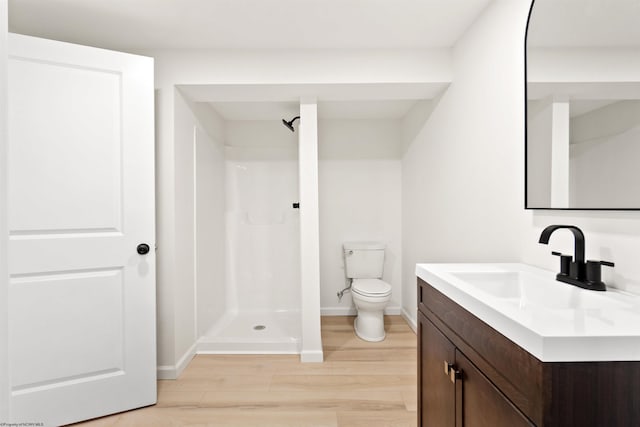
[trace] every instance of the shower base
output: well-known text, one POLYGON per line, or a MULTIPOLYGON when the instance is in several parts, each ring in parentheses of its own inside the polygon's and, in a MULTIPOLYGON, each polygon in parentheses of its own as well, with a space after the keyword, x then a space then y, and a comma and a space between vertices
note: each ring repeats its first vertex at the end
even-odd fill
POLYGON ((290 311, 256 311, 232 313, 228 313, 214 325, 198 341, 196 353, 203 354, 299 354, 301 341, 300 310, 290 311))

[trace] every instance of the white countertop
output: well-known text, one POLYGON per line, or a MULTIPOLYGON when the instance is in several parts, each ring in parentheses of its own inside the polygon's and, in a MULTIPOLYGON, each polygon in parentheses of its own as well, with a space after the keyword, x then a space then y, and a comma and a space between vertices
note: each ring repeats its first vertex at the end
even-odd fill
POLYGON ((543 362, 574 361, 640 361, 640 296, 610 288, 604 292, 587 290, 556 281, 554 272, 523 264, 508 264, 489 263, 485 264, 416 264, 416 275, 543 362))

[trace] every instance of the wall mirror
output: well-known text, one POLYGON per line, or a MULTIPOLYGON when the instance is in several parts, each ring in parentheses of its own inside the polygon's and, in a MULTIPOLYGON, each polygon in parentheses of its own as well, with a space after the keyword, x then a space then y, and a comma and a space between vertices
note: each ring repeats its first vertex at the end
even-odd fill
POLYGON ((526 125, 525 208, 530 209, 571 209, 640 210, 640 0, 534 0, 531 7, 525 40, 526 50, 526 125))

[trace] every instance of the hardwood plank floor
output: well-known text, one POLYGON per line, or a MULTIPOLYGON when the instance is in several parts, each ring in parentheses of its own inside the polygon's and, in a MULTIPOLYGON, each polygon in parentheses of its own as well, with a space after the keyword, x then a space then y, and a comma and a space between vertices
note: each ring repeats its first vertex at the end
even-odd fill
POLYGON ((83 427, 208 426, 251 427, 255 426, 310 427, 414 427, 417 421, 416 335, 400 316, 385 316, 386 339, 378 343, 366 342, 357 338, 353 331, 353 317, 349 316, 322 317, 322 333, 325 362, 301 364, 297 355, 197 355, 177 380, 158 380, 158 403, 153 406, 77 424, 83 427))

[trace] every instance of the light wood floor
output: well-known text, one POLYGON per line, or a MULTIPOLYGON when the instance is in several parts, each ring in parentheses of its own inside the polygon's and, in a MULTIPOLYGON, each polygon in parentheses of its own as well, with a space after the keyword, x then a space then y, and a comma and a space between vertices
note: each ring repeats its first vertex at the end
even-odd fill
POLYGON ((415 426, 417 421, 416 336, 400 316, 385 316, 387 338, 378 344, 359 340, 353 333, 353 316, 322 317, 322 332, 325 363, 300 363, 298 355, 197 355, 177 380, 162 380, 158 382, 159 395, 157 405, 79 424, 84 427, 127 426, 285 426, 396 427, 415 426))

